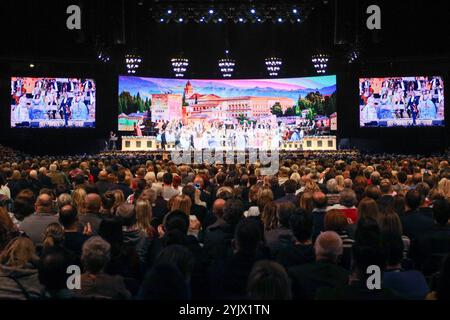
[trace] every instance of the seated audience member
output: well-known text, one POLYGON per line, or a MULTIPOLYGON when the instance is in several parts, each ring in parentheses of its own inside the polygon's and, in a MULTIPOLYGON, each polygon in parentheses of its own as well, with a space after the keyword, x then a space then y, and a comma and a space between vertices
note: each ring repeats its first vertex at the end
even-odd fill
POLYGON ((258 301, 267 300, 291 300, 292 296, 290 280, 284 268, 279 264, 275 262, 265 260, 267 261, 260 261, 255 264, 249 276, 247 287, 247 294, 249 299, 258 301))
POLYGON ((312 239, 315 240, 319 234, 323 231, 324 231, 324 220, 327 210, 328 202, 327 204, 327 199, 326 195, 322 192, 316 192, 314 193, 313 194, 313 204, 314 208, 312 212, 313 220, 313 232, 312 239))
POLYGON ((109 261, 111 252, 111 245, 100 237, 96 236, 86 241, 83 246, 81 259, 84 267, 84 272, 81 276, 81 289, 74 290, 75 294, 78 298, 91 299, 131 299, 131 294, 126 288, 122 277, 118 276, 112 276, 105 273, 104 270, 109 261))
POLYGON ((386 268, 383 277, 382 286, 385 288, 391 289, 399 294, 404 298, 410 300, 423 300, 429 292, 428 285, 424 276, 422 273, 416 270, 411 270, 405 271, 402 267, 403 254, 404 248, 402 239, 397 235, 390 234, 385 234, 382 236, 384 252, 386 256, 386 268))
POLYGON ((112 183, 109 180, 108 172, 105 170, 101 170, 98 176, 98 180, 95 184, 99 193, 99 195, 103 195, 109 190, 114 187, 112 183))
POLYGON ((214 295, 219 298, 232 299, 239 299, 245 298, 246 292, 246 285, 251 271, 255 263, 259 260, 263 260, 265 258, 258 254, 258 249, 262 243, 263 238, 259 224, 255 221, 250 219, 244 219, 237 226, 233 242, 234 248, 234 254, 215 268, 210 284, 211 288, 215 290, 214 295))
POLYGON ((79 232, 78 213, 72 205, 66 205, 61 208, 59 212, 59 223, 63 226, 64 230, 64 247, 78 257, 81 257, 82 247, 85 241, 89 238, 90 231, 90 224, 86 225, 84 232, 79 232))
POLYGON ((426 298, 428 300, 439 300, 446 301, 450 300, 450 253, 443 260, 442 268, 437 276, 436 286, 433 291, 428 294, 426 298))
POLYGON ((283 202, 278 205, 277 216, 279 224, 277 228, 265 232, 264 235, 266 242, 267 247, 271 250, 272 255, 276 256, 281 248, 285 247, 289 245, 293 242, 294 236, 290 224, 291 218, 295 213, 295 207, 292 203, 288 202, 283 202))
POLYGON ((430 275, 433 273, 438 271, 445 255, 450 252, 450 226, 448 222, 450 218, 450 204, 448 200, 436 200, 433 204, 433 214, 434 224, 428 232, 419 235, 413 245, 411 254, 418 268, 421 268, 425 275, 430 275))
POLYGON ((326 194, 328 205, 332 206, 340 203, 340 192, 343 190, 339 191, 338 188, 338 184, 335 178, 328 180, 326 183, 326 188, 327 192, 326 194))
POLYGON ((145 277, 140 289, 138 296, 138 300, 153 300, 176 301, 185 301, 189 299, 190 295, 188 286, 184 280, 183 275, 177 267, 171 264, 157 264, 151 269, 145 277))
POLYGON ((403 230, 406 236, 407 236, 414 242, 419 236, 429 232, 433 227, 434 223, 432 217, 422 213, 418 209, 422 200, 421 194, 416 190, 411 190, 407 192, 405 199, 406 207, 406 211, 402 218, 403 230))
POLYGON ((293 267, 287 270, 292 282, 293 299, 305 299, 312 300, 316 296, 316 292, 319 288, 328 287, 335 287, 344 285, 348 283, 349 276, 348 271, 337 265, 339 258, 342 254, 343 250, 342 245, 342 240, 336 232, 326 231, 319 235, 314 245, 315 257, 315 262, 293 267))
POLYGON ((353 224, 357 222, 358 216, 358 211, 356 207, 354 206, 357 204, 357 200, 356 195, 354 191, 350 189, 344 189, 340 194, 340 203, 336 205, 327 207, 327 211, 334 210, 340 210, 349 220, 353 224))
POLYGON ((313 219, 312 215, 304 212, 297 212, 291 219, 291 226, 295 239, 293 243, 281 249, 276 257, 276 260, 287 269, 291 267, 303 264, 314 262, 314 251, 312 239, 312 235, 313 219))
POLYGON ((13 210, 14 219, 18 225, 27 217, 31 215, 35 212, 35 208, 36 198, 35 194, 29 190, 21 190, 18 194, 14 200, 13 205, 13 210))
POLYGON ((172 185, 173 181, 173 175, 170 173, 165 173, 163 177, 163 181, 162 194, 164 200, 168 201, 172 199, 174 197, 180 194, 179 190, 174 189, 172 185))
POLYGON ((136 252, 138 255, 142 264, 146 263, 147 256, 147 252, 149 248, 150 244, 150 239, 147 233, 139 228, 137 224, 137 220, 135 206, 132 204, 121 204, 118 208, 116 213, 122 224, 123 228, 123 242, 125 246, 129 246, 135 248, 136 252))
POLYGON ((191 200, 191 206, 190 215, 195 216, 200 222, 203 227, 205 226, 205 220, 207 212, 207 210, 205 206, 197 204, 199 203, 199 202, 200 191, 195 188, 195 187, 188 185, 182 188, 182 194, 188 196, 191 200))
POLYGON ((332 231, 337 233, 341 237, 343 245, 343 252, 340 259, 339 264, 343 267, 349 270, 351 263, 351 249, 354 243, 352 236, 350 235, 349 228, 354 225, 349 225, 349 221, 341 211, 337 210, 332 210, 327 212, 324 223, 324 231, 332 231))
POLYGON ((223 215, 222 219, 218 219, 217 222, 210 226, 205 233, 204 245, 204 249, 207 255, 213 260, 222 259, 229 255, 232 247, 231 242, 234 237, 236 226, 243 217, 244 209, 242 202, 238 200, 231 199, 226 201, 223 211, 223 215))
POLYGON ((41 298, 43 292, 43 288, 39 281, 37 266, 38 258, 35 252, 35 248, 32 241, 25 237, 17 237, 9 242, 0 254, 0 300, 33 300, 41 298))
POLYGON ((114 184, 107 190, 112 191, 118 190, 122 191, 125 201, 133 192, 133 191, 130 186, 130 185, 126 183, 126 173, 123 169, 117 173, 118 184, 114 184))
POLYGON ((296 205, 296 197, 297 183, 293 180, 287 180, 283 185, 284 195, 276 200, 276 204, 280 204, 284 202, 289 202, 293 204, 294 205, 296 205))
POLYGON ((381 273, 384 268, 385 263, 383 251, 380 244, 377 245, 373 243, 370 245, 356 243, 352 249, 353 255, 352 272, 350 276, 350 283, 332 288, 322 288, 318 290, 316 297, 317 300, 396 300, 402 298, 392 290, 384 287, 380 284, 381 289, 375 286, 373 288, 369 288, 367 284, 371 274, 367 272, 369 266, 379 266, 381 273))
POLYGON ((40 194, 36 201, 35 208, 35 214, 31 215, 27 217, 20 223, 19 228, 22 231, 32 240, 35 245, 42 245, 42 235, 49 224, 58 222, 58 218, 56 214, 56 210, 53 203, 53 199, 49 195, 45 194, 40 194))
POLYGON ((378 206, 376 201, 370 198, 366 197, 361 200, 358 206, 358 219, 365 219, 369 218, 378 221, 379 217, 379 213, 378 206))
POLYGON ((38 269, 39 271, 39 280, 45 289, 43 296, 44 299, 63 300, 74 299, 75 297, 74 291, 67 287, 69 275, 67 271, 69 267, 75 264, 70 255, 62 248, 53 248, 46 251, 44 255, 41 257, 38 269))
POLYGON ((85 199, 85 213, 78 216, 79 221, 83 226, 85 228, 90 226, 93 235, 97 235, 102 219, 102 215, 100 214, 101 204, 101 197, 97 194, 88 194, 85 199))

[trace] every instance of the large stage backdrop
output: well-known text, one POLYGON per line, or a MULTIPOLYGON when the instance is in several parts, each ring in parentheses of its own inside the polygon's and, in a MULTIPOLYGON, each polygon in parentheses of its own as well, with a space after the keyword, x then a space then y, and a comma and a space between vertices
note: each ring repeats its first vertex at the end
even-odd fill
POLYGON ((226 140, 233 140, 238 146, 240 140, 248 146, 259 147, 271 141, 275 147, 280 139, 295 141, 301 140, 304 136, 317 135, 328 135, 337 130, 336 99, 336 76, 281 79, 237 80, 210 80, 149 78, 122 76, 119 79, 118 115, 119 131, 133 131, 139 135, 147 127, 146 123, 156 122, 159 134, 165 132, 167 141, 187 140, 184 135, 190 136, 194 146, 210 147, 214 145, 216 136, 220 136, 226 140))
POLYGON ((50 78, 12 77, 11 82, 11 128, 91 128, 95 127, 96 103, 96 85, 94 80, 90 79, 66 78, 50 78))
POLYGON ((360 79, 360 127, 385 127, 408 126, 444 126, 444 83, 442 77, 438 76, 421 76, 419 77, 400 77, 378 78, 366 78, 360 79))

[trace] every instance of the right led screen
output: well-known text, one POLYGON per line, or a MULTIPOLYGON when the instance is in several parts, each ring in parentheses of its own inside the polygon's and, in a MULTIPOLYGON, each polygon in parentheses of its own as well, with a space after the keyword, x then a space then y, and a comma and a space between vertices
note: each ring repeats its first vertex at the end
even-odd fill
POLYGON ((417 76, 415 77, 396 77, 374 78, 362 78, 359 80, 360 102, 360 127, 400 127, 423 126, 444 126, 445 103, 444 98, 444 83, 442 77, 438 76, 417 76))

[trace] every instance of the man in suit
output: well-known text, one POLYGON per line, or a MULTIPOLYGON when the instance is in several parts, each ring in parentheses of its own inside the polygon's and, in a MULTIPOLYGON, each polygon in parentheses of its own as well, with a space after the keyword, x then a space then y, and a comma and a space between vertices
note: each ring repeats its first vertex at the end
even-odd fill
POLYGON ((328 231, 322 233, 317 237, 314 248, 316 262, 301 265, 287 269, 292 282, 292 287, 294 299, 307 299, 311 300, 315 298, 317 290, 321 288, 332 288, 348 284, 349 276, 348 271, 337 265, 339 258, 343 252, 343 243, 341 237, 335 232, 328 231))
POLYGON ((432 229, 434 224, 432 218, 428 215, 424 214, 419 211, 419 207, 422 201, 422 196, 419 191, 414 189, 407 192, 405 199, 406 205, 406 211, 404 216, 402 216, 402 222, 404 234, 410 238, 413 242, 421 235, 428 232, 432 229))

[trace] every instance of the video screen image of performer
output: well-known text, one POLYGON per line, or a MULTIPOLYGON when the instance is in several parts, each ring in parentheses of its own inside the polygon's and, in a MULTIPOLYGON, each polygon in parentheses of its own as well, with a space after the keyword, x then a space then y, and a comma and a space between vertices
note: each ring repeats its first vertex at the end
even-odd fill
POLYGON ((119 131, 133 131, 135 136, 156 135, 158 141, 164 148, 169 145, 179 149, 217 149, 242 150, 254 148, 267 150, 277 148, 285 141, 299 141, 308 136, 332 134, 332 130, 336 130, 336 125, 332 128, 337 116, 336 111, 336 76, 304 78, 255 80, 194 80, 130 77, 119 77, 119 131))
POLYGON ((420 77, 408 77, 374 78, 360 79, 360 127, 387 126, 444 126, 444 83, 442 78, 438 76, 422 76, 420 77))
POLYGON ((94 80, 90 79, 66 78, 25 78, 15 77, 11 79, 11 127, 20 127, 24 128, 29 127, 35 128, 56 127, 95 127, 96 99, 96 85, 94 80))

